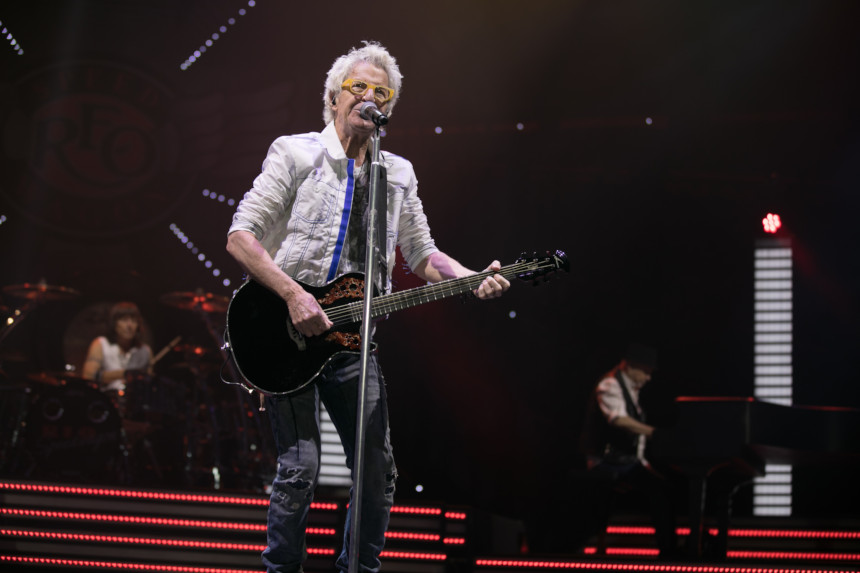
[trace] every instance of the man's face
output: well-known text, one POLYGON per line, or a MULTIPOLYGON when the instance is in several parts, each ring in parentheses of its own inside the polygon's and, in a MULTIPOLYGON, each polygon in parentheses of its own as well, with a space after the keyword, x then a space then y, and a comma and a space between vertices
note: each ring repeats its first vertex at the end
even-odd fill
POLYGON ((632 363, 628 363, 626 373, 633 383, 639 388, 643 387, 651 378, 652 369, 650 368, 632 363))
MULTIPOLYGON (((359 134, 369 136, 375 129, 373 122, 360 117, 360 105, 367 101, 374 102, 374 95, 373 90, 369 89, 360 97, 343 88, 337 96, 334 108, 336 125, 340 128, 342 134, 352 135, 359 134)), ((348 76, 349 79, 357 79, 373 85, 389 86, 387 73, 379 68, 365 62, 359 62, 352 70, 348 76)), ((377 106, 383 112, 388 108, 388 102, 377 106)))

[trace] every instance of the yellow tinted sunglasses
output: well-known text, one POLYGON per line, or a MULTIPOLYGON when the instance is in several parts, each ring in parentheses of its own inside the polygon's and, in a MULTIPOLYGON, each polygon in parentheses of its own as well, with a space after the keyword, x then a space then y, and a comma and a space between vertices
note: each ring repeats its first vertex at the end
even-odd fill
POLYGON ((355 79, 347 79, 342 84, 342 88, 345 89, 358 96, 364 96, 368 89, 373 90, 374 99, 379 105, 391 100, 394 95, 395 91, 387 86, 376 85, 370 84, 364 81, 355 79))

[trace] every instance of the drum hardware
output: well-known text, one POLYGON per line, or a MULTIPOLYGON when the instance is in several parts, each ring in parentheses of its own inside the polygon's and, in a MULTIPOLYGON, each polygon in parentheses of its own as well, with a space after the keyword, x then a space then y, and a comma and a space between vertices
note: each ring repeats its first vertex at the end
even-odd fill
POLYGON ((216 488, 244 482, 244 487, 264 487, 264 483, 271 479, 271 475, 254 475, 261 458, 267 461, 276 459, 271 442, 271 432, 253 404, 249 405, 250 396, 241 386, 220 384, 214 379, 219 369, 233 369, 224 350, 221 330, 213 324, 215 315, 225 315, 230 302, 228 297, 211 294, 198 289, 193 292, 173 292, 162 296, 159 301, 171 307, 195 312, 204 324, 214 343, 213 349, 187 344, 174 349, 184 352, 184 363, 196 379, 190 397, 186 472, 216 488), (205 368, 210 364, 216 367, 205 368))
POLYGON ((14 298, 22 299, 26 301, 22 306, 11 313, 0 331, 0 344, 9 335, 14 328, 24 320, 31 311, 41 304, 50 301, 62 301, 69 300, 79 297, 81 293, 74 289, 68 287, 49 285, 43 280, 36 283, 24 283, 16 285, 9 285, 2 288, 3 293, 14 298))
POLYGON ((193 292, 175 292, 166 294, 160 297, 160 301, 165 304, 172 307, 184 310, 191 310, 200 311, 206 313, 226 313, 229 303, 229 297, 204 292, 201 288, 193 292))
POLYGON ((57 385, 42 385, 31 391, 21 425, 22 441, 20 451, 30 457, 23 476, 44 479, 81 479, 85 481, 114 481, 119 476, 122 460, 122 447, 120 418, 114 405, 108 397, 88 384, 73 384, 57 385))

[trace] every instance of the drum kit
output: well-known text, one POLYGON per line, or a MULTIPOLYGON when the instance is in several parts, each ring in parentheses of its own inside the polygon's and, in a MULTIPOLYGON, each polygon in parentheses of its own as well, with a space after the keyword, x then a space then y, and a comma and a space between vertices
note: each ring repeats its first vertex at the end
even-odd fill
POLYGON ((229 298, 201 291, 167 293, 158 300, 172 310, 191 311, 203 322, 214 344, 181 343, 184 337, 178 335, 153 357, 149 371, 127 371, 123 392, 110 391, 78 375, 76 367, 68 364, 64 370, 27 372, 16 376, 7 375, 2 366, 22 353, 5 349, 11 333, 38 307, 48 303, 73 300, 81 296, 77 290, 43 283, 16 284, 1 288, 4 296, 20 302, 18 307, 0 305, 4 321, 0 328, 0 477, 108 484, 262 491, 270 481, 275 458, 267 419, 258 412, 256 400, 241 385, 222 383, 238 380, 238 375, 224 352, 215 321, 227 312, 229 298))

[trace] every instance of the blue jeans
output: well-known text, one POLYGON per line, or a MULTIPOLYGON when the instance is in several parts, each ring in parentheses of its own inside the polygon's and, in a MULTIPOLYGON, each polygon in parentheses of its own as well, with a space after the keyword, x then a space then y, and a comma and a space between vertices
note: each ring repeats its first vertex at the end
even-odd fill
MULTIPOLYGON (((353 354, 336 358, 327 365, 317 381, 300 393, 290 396, 268 396, 266 401, 278 453, 278 462, 268 512, 268 545, 262 554, 263 563, 270 573, 300 573, 306 556, 305 532, 310 506, 319 477, 320 453, 320 400, 324 404, 339 434, 346 456, 346 463, 355 478, 354 461, 360 359, 353 354)), ((385 384, 375 356, 370 356, 367 378, 367 414, 364 456, 364 479, 361 503, 362 512, 360 525, 359 570, 363 572, 377 572, 380 567, 379 555, 382 551, 395 489, 396 471, 390 440, 385 384)), ((348 571, 349 546, 351 529, 351 509, 347 509, 343 549, 335 566, 342 571, 348 571)))

